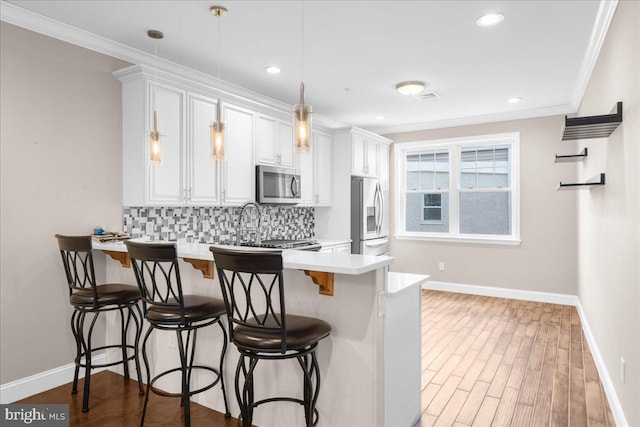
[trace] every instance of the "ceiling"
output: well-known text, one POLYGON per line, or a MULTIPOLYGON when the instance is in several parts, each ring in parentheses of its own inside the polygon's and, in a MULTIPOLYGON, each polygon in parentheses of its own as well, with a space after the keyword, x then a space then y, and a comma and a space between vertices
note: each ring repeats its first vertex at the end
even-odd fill
MULTIPOLYGON (((307 102, 313 106, 315 113, 343 123, 380 131, 404 129, 572 112, 576 109, 593 64, 594 39, 602 14, 600 1, 308 1, 304 1, 304 78, 307 102), (441 98, 422 101, 397 93, 394 84, 408 79, 429 82, 428 90, 436 91, 441 98), (477 18, 489 12, 503 13, 505 21, 493 27, 480 27, 475 24, 477 18), (506 102, 511 97, 522 97, 517 105, 506 102)), ((166 37, 157 44, 157 56, 213 76, 217 74, 217 19, 209 14, 209 7, 215 4, 227 7, 230 13, 221 19, 221 79, 289 104, 297 103, 301 71, 301 1, 282 1, 15 1, 11 4, 148 53, 153 53, 153 41, 146 36, 147 29, 161 30, 166 37), (276 75, 266 74, 265 67, 276 64, 283 71, 276 75)))

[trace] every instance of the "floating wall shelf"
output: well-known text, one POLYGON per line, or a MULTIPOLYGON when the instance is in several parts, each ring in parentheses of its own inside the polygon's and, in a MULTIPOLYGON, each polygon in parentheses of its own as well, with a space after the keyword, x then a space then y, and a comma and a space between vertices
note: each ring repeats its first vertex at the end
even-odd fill
POLYGON ((574 190, 589 189, 595 186, 605 185, 605 173, 600 173, 599 177, 599 181, 595 181, 598 177, 596 177, 589 181, 584 183, 563 183, 561 181, 557 190, 574 190))
POLYGON ((622 121, 622 102, 618 102, 611 113, 606 115, 584 117, 568 118, 565 115, 565 122, 562 134, 562 140, 570 140, 609 137, 622 121))
POLYGON ((567 155, 555 155, 555 163, 577 162, 582 161, 588 156, 588 149, 586 146, 579 154, 567 155))

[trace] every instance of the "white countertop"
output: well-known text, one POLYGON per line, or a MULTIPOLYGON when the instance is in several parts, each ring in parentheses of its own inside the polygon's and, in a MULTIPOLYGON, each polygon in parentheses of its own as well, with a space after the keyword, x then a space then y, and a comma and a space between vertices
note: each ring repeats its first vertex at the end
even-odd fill
POLYGON ((425 282, 429 280, 430 276, 426 275, 415 274, 398 272, 388 272, 387 294, 394 294, 408 288, 413 286, 420 285, 425 282))
MULTIPOLYGON (((312 251, 290 250, 282 250, 284 269, 295 269, 355 275, 361 274, 387 266, 394 261, 394 257, 386 256, 322 253, 312 251)), ((209 249, 210 244, 192 243, 177 243, 178 257, 213 261, 213 256, 209 249)), ((93 249, 106 251, 127 252, 126 246, 121 242, 105 243, 93 242, 93 249)), ((253 250, 271 250, 266 249, 230 246, 221 246, 230 249, 253 250)), ((172 242, 156 242, 160 243, 174 243, 172 242)), ((135 242, 142 239, 134 239, 135 242)))
POLYGON ((334 239, 328 238, 314 237, 314 241, 315 240, 323 246, 321 247, 334 246, 344 244, 351 243, 352 239, 334 239))

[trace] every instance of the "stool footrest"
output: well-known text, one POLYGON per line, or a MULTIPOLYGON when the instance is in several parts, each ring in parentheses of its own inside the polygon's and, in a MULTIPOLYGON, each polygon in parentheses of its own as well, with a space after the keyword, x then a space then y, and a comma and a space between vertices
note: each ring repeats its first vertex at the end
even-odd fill
MULTIPOLYGON (((158 395, 169 397, 181 397, 184 395, 180 392, 176 393, 168 392, 158 388, 154 387, 154 383, 161 378, 165 376, 182 370, 181 366, 161 373, 155 376, 150 382, 149 387, 151 391, 158 395)), ((196 390, 190 391, 188 395, 189 397, 196 394, 203 392, 213 387, 220 382, 221 376, 220 372, 216 369, 208 366, 195 365, 190 368, 193 369, 200 369, 209 371, 215 374, 215 378, 213 382, 201 388, 196 390)))

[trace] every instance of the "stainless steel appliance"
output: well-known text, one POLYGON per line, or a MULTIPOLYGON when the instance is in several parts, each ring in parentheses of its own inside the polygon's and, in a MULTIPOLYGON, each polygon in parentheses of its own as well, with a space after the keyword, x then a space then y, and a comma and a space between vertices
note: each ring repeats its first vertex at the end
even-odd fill
POLYGON ((275 239, 277 240, 264 240, 258 243, 243 243, 242 246, 247 246, 264 248, 283 249, 292 249, 312 251, 319 251, 322 245, 316 241, 311 239, 295 240, 275 239))
POLYGON ((256 165, 256 200, 258 203, 279 204, 296 204, 300 199, 300 174, 293 169, 282 168, 262 165, 256 165))
POLYGON ((389 234, 388 183, 374 178, 352 177, 351 182, 351 228, 352 254, 359 254, 382 255, 389 253, 389 234))

